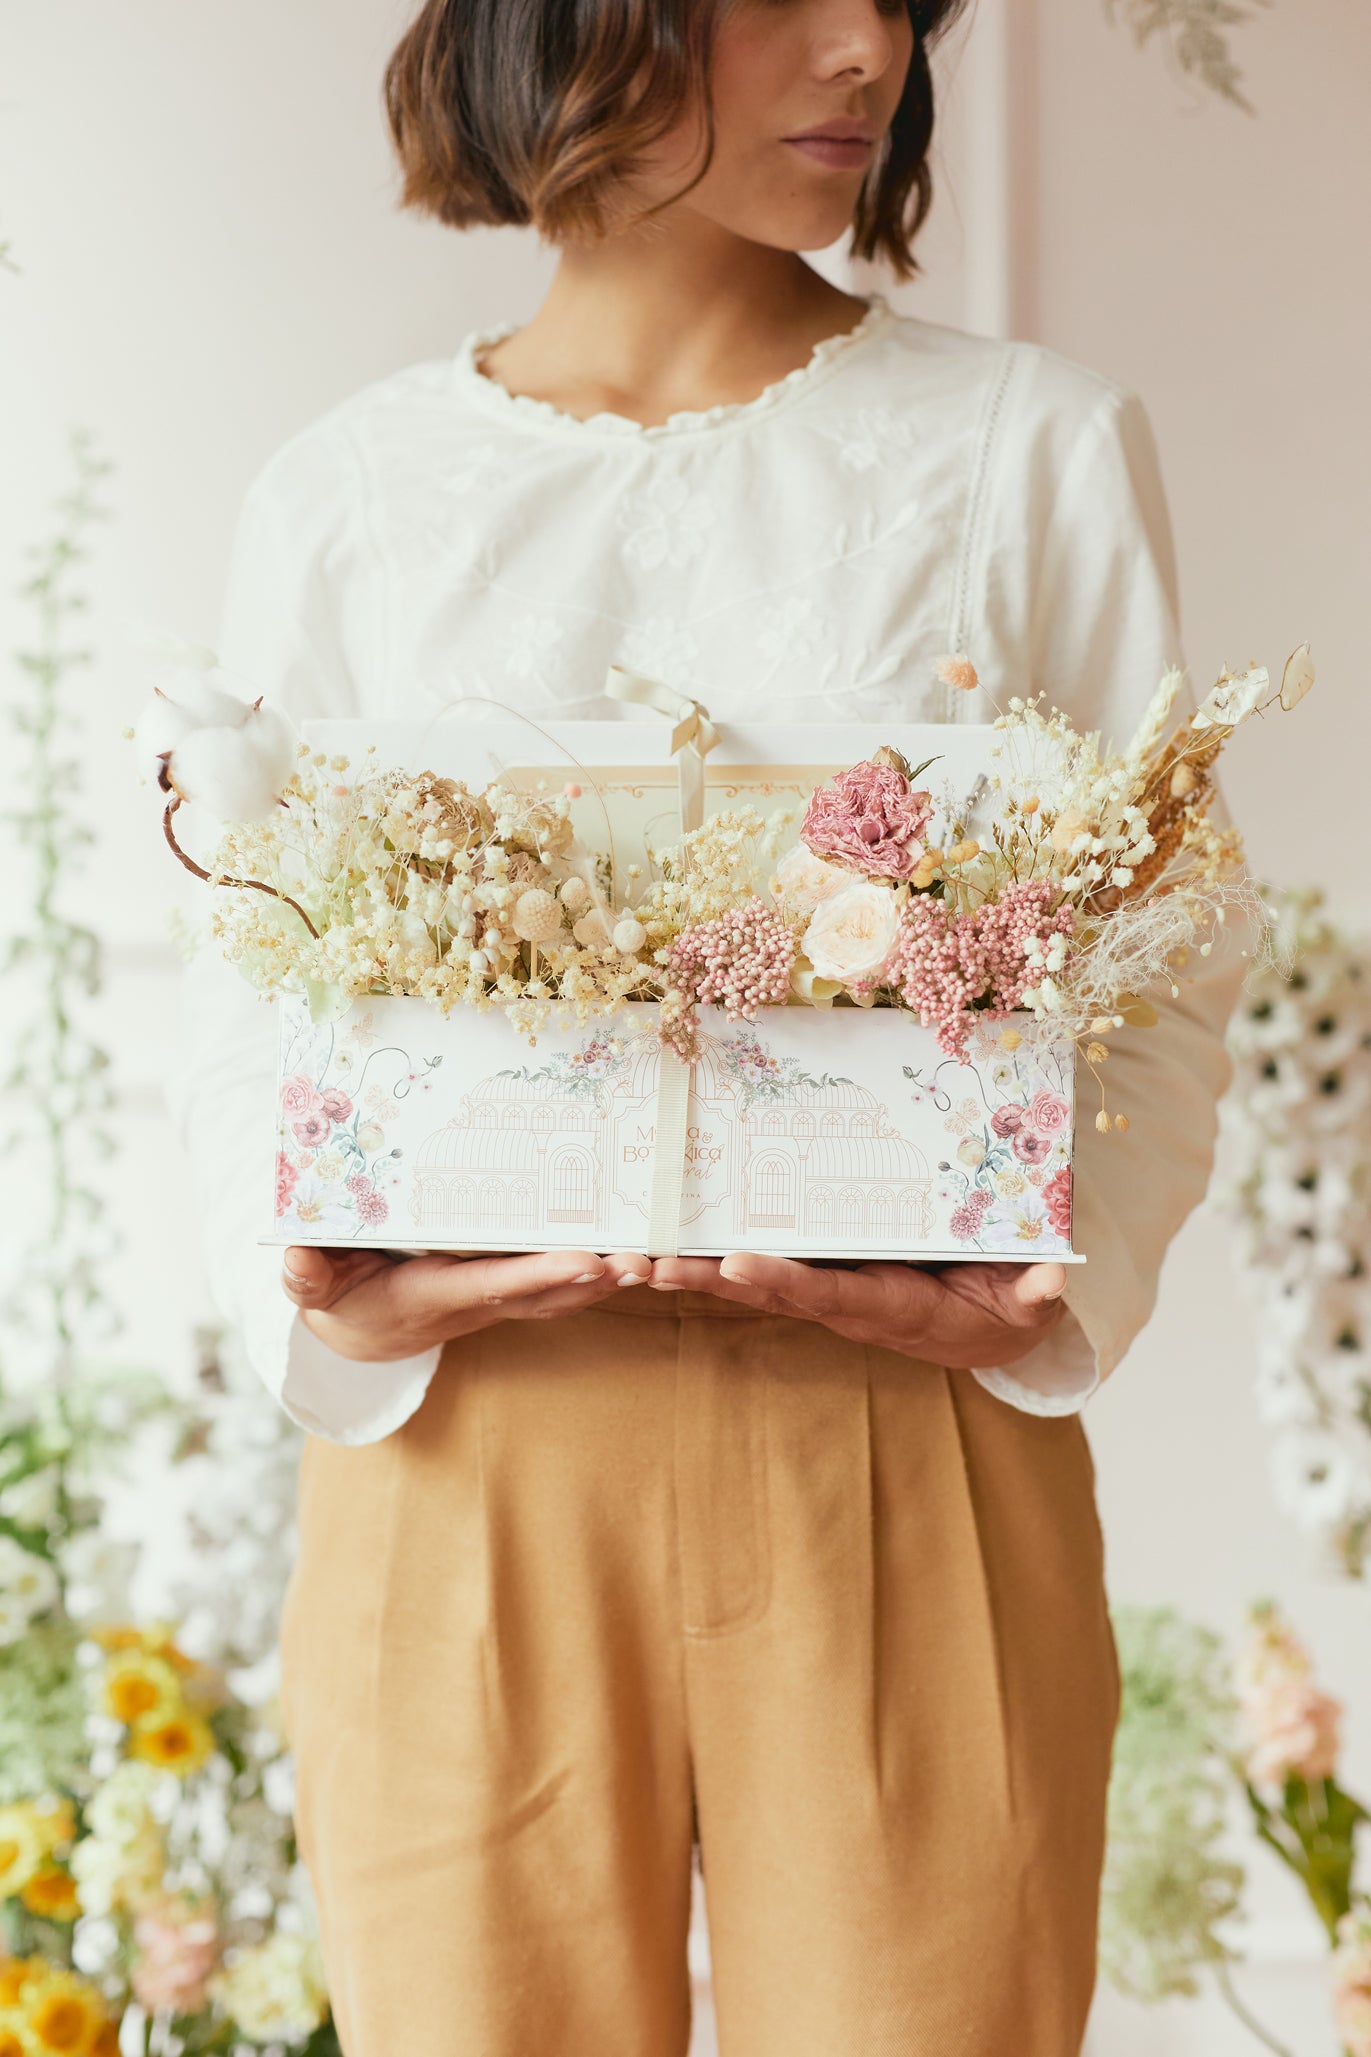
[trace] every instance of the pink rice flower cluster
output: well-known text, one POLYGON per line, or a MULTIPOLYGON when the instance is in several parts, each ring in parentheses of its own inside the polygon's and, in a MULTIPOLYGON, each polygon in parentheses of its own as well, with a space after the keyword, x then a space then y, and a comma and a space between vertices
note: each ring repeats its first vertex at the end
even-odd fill
POLYGON ((1075 911, 1065 902, 1054 908, 1058 889, 1046 880, 1010 885, 999 900, 952 917, 942 901, 917 895, 903 911, 900 937, 890 962, 888 979, 925 1027, 934 1027, 940 1046, 947 1055, 963 1057, 974 1013, 995 1021, 1020 1007, 1025 991, 1036 984, 1041 973, 1029 963, 1029 951, 1056 936, 1069 936, 1074 929, 1075 911))
POLYGON ((722 1006, 730 1020, 753 1019, 760 1008, 785 1004, 798 945, 795 933, 758 895, 753 898, 717 918, 693 924, 682 931, 668 954, 667 965, 670 976, 695 1004, 722 1006))
POLYGON ((900 879, 912 876, 924 854, 923 836, 933 809, 928 791, 911 791, 908 780, 892 766, 879 766, 868 761, 852 767, 812 794, 801 828, 801 840, 814 855, 869 876, 900 879))
POLYGON ((137 1953, 130 1976, 135 1999, 150 2013, 198 2013, 207 2003, 206 1982, 220 1959, 221 1941, 213 1902, 164 1896, 140 1910, 134 1925, 134 1939, 137 1953))

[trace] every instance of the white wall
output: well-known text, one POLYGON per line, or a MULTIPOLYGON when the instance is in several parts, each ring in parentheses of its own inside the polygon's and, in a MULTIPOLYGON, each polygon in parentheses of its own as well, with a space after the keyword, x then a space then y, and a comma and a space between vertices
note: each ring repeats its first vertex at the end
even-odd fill
MULTIPOLYGON (((510 232, 461 238, 397 214, 377 95, 383 58, 408 11, 398 0, 204 0, 193 11, 168 0, 47 0, 44 8, 0 12, 0 226, 25 274, 0 278, 0 566, 15 568, 65 482, 65 428, 86 422, 117 467, 91 573, 99 667, 81 688, 88 801, 103 841, 76 887, 112 941, 110 993, 99 1019, 117 1053, 129 1150, 119 1180, 141 1216, 119 1275, 132 1349, 178 1361, 198 1302, 193 1251, 156 1098, 175 968, 161 937, 173 884, 118 733, 142 698, 137 637, 156 629, 213 642, 229 530, 246 480, 284 435, 342 395, 396 365, 449 350, 473 324, 532 311, 549 268, 546 252, 510 232)), ((946 105, 939 200, 924 248, 929 276, 901 297, 933 318, 1034 336, 1140 389, 1156 424, 1180 542, 1188 651, 1199 678, 1255 653, 1274 665, 1307 634, 1321 663, 1321 689, 1289 727, 1235 750, 1228 785, 1259 864, 1280 880, 1324 879, 1346 911, 1354 910, 1353 833, 1360 819, 1358 611, 1365 583, 1368 414, 1362 360, 1371 314, 1371 282, 1357 210, 1371 185, 1371 140, 1361 108, 1371 70, 1371 16, 1343 0, 1283 0, 1239 34, 1257 121, 1201 99, 1105 24, 1099 0, 984 0, 946 105)), ((1231 1632, 1249 1596, 1276 1593, 1312 1638, 1331 1685, 1354 1703, 1348 1773, 1371 1788, 1371 1648, 1363 1596, 1322 1578, 1270 1506, 1249 1392, 1252 1324, 1231 1283, 1222 1226, 1197 1218, 1172 1253, 1156 1321, 1089 1411, 1114 1591, 1120 1599, 1168 1602, 1231 1632)), ((1103 2057, 1235 2057, 1250 2044, 1204 2006, 1145 2015, 1103 1995, 1091 2047, 1103 2057)), ((1246 1986, 1302 2057, 1332 2052, 1316 1975, 1271 1961, 1246 1986)), ((1264 1949, 1297 1952, 1306 1934, 1297 1900, 1255 1855, 1264 1949)), ((22 628, 9 569, 0 583, 0 632, 9 651, 22 628)))

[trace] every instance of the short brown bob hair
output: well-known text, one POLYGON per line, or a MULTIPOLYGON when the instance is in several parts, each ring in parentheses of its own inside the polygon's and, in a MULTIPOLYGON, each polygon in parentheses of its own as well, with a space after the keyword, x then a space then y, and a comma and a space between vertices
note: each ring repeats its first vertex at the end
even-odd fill
MULTIPOLYGON (((401 205, 433 214, 449 225, 532 224, 551 242, 607 233, 627 221, 620 182, 636 168, 638 154, 666 133, 685 109, 698 103, 705 110, 706 156, 688 192, 707 168, 714 148, 714 125, 707 87, 716 20, 726 0, 427 0, 389 59, 384 80, 385 109, 403 173, 401 205)), ((864 180, 853 216, 853 248, 860 258, 885 258, 901 279, 918 272, 911 247, 931 205, 930 147, 935 113, 928 51, 966 5, 966 0, 905 0, 914 30, 914 46, 903 93, 879 158, 864 180)))

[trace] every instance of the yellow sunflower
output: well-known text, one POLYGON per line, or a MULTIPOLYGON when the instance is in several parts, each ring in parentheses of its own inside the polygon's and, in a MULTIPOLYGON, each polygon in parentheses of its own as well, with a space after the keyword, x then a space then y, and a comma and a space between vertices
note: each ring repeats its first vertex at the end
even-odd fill
POLYGON ((40 1917, 57 1922, 70 1922, 75 1920, 81 1911, 81 1904, 75 1883, 69 1872, 57 1865, 46 1864, 26 1882, 21 1894, 22 1901, 29 1910, 40 1917))
POLYGON ((106 1664, 102 1684, 104 1710, 116 1720, 130 1727, 143 1722, 164 1720, 179 1713, 182 1703, 181 1682, 175 1670, 164 1659, 141 1650, 124 1650, 113 1655, 106 1664))
POLYGON ((215 1745, 212 1729, 203 1717, 187 1709, 164 1718, 140 1722, 134 1730, 129 1743, 130 1755, 184 1778, 200 1768, 213 1752, 215 1745))
POLYGON ((28 1998, 27 2025, 34 2050, 43 2053, 59 2053, 59 2057, 91 2057, 97 2038, 109 2020, 103 2000, 95 1989, 75 1974, 54 1970, 28 1998))
POLYGON ((19 1802, 0 1808, 0 1900, 18 1893, 43 1862, 47 1852, 35 1811, 30 1803, 19 1802))
POLYGON ((29 2049, 12 2029, 0 2026, 0 2057, 29 2057, 29 2049))

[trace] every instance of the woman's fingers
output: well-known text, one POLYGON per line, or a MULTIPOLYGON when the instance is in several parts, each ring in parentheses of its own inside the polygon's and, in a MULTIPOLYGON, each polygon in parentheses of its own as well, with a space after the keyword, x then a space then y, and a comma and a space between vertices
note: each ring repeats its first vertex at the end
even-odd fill
POLYGON ((523 1319, 579 1310, 649 1277, 649 1260, 631 1252, 604 1258, 590 1252, 565 1251, 461 1258, 437 1253, 403 1260, 390 1253, 299 1251, 288 1252, 295 1278, 285 1275, 286 1290, 307 1313, 311 1329, 341 1354, 363 1361, 386 1361, 413 1354, 502 1319, 523 1319))

